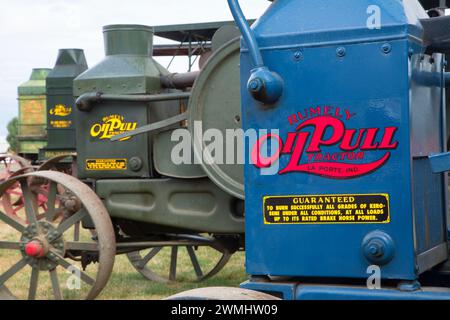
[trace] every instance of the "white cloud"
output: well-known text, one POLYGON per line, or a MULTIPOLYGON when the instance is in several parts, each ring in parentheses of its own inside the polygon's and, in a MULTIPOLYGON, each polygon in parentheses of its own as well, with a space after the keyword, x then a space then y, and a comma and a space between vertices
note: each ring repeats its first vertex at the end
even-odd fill
MULTIPOLYGON (((0 119, 0 135, 6 134, 6 123, 17 114, 17 86, 28 79, 32 68, 41 67, 53 67, 58 48, 84 48, 88 62, 91 66, 100 61, 103 56, 102 26, 110 24, 131 23, 136 24, 153 25, 179 24, 231 20, 232 16, 229 11, 226 0, 192 0, 186 1, 174 0, 39 0, 0 0, 0 105, 2 112, 0 119)), ((259 17, 270 3, 263 0, 241 0, 243 9, 249 18, 259 17)), ((174 65, 173 71, 181 71, 187 64, 182 61, 174 65)), ((157 38, 155 42, 162 42, 157 38)), ((165 59, 163 64, 167 64, 165 59)))

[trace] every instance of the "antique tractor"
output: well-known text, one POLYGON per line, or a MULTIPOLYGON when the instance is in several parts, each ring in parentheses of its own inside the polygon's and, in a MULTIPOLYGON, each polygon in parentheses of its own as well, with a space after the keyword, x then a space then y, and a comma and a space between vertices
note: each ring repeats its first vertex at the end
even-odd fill
MULTIPOLYGON (((445 70, 445 55, 450 52, 450 17, 436 14, 434 9, 431 19, 418 1, 355 1, 351 0, 275 1, 251 30, 246 23, 237 0, 227 0, 243 35, 240 66, 241 74, 242 123, 244 130, 276 129, 261 137, 249 150, 253 161, 245 164, 246 267, 251 279, 240 286, 252 295, 263 293, 289 300, 340 299, 450 299, 448 232, 448 172, 450 168, 450 155, 447 151, 445 88, 449 86, 449 75, 445 70)), ((227 295, 228 288, 219 290, 203 289, 184 293, 173 298, 220 298, 227 295)))
MULTIPOLYGON (((251 279, 242 285, 246 297, 267 298, 262 292, 286 299, 403 299, 450 298, 448 275, 447 173, 450 168, 447 140, 444 90, 448 83, 444 54, 449 52, 448 19, 443 17, 430 18, 418 1, 276 0, 250 30, 236 0, 228 1, 242 34, 242 43, 226 33, 216 49, 199 74, 172 75, 151 58, 152 29, 144 26, 118 25, 105 27, 106 59, 75 79, 76 110, 77 178, 59 172, 39 171, 17 176, 0 185, 0 194, 19 184, 24 196, 25 213, 16 219, 0 213, 5 230, 0 248, 17 257, 17 262, 0 270, 0 285, 5 293, 34 299, 44 282, 56 298, 97 297, 111 275, 115 254, 126 254, 138 270, 150 279, 163 280, 150 264, 156 255, 169 248, 168 279, 176 279, 179 249, 185 247, 196 280, 216 273, 232 253, 242 248, 245 218, 247 271, 251 279), (218 151, 200 137, 210 129, 220 132, 239 128, 259 134, 246 151, 246 165, 215 161, 218 151), (173 162, 174 138, 186 127, 193 135, 188 158, 205 161, 173 162), (39 210, 31 186, 42 185, 49 189, 45 210, 39 210), (196 249, 210 248, 211 268, 203 270, 196 249), (14 283, 14 276, 24 269, 31 270, 29 283, 14 283), (367 283, 373 271, 380 282, 367 283), (200 134, 195 134, 196 122, 201 122, 200 134)), ((231 297, 227 289, 189 292, 176 298, 231 297)), ((238 288, 231 294, 240 297, 238 288)))
MULTIPOLYGON (((19 116, 18 155, 8 154, 0 155, 0 162, 1 172, 0 181, 5 181, 15 176, 37 170, 54 170, 72 174, 72 159, 75 155, 76 150, 75 139, 75 126, 73 112, 74 103, 73 90, 73 79, 87 69, 87 65, 83 50, 77 49, 60 49, 53 69, 34 69, 30 81, 19 86, 19 116)), ((1 198, 1 208, 7 215, 17 217, 17 213, 23 209, 25 205, 24 197, 18 183, 13 187, 8 188, 1 198)), ((37 206, 44 210, 48 191, 47 186, 35 185, 32 189, 37 202, 37 206)))
MULTIPOLYGON (((126 254, 134 267, 146 278, 160 282, 180 280, 200 281, 214 275, 222 269, 233 253, 244 248, 244 215, 242 166, 222 165, 176 164, 171 161, 171 153, 176 141, 172 141, 173 131, 182 129, 199 117, 208 117, 216 122, 218 114, 223 124, 218 128, 240 127, 239 88, 239 33, 236 28, 225 27, 218 31, 211 43, 212 54, 199 73, 171 74, 152 58, 153 28, 137 25, 112 25, 104 28, 106 58, 74 79, 73 91, 77 100, 73 108, 77 156, 71 162, 74 168, 70 174, 44 167, 46 163, 56 164, 52 158, 36 171, 13 176, 0 186, 0 195, 19 189, 23 195, 20 203, 23 207, 12 215, 0 213, 2 236, 0 243, 0 252, 8 251, 9 257, 17 257, 18 263, 2 267, 0 274, 0 287, 14 297, 36 299, 43 292, 51 292, 56 299, 95 298, 106 284, 111 274, 116 254, 126 254), (31 269, 30 278, 20 289, 14 285, 14 276, 31 269), (235 173, 236 182, 225 179, 223 183, 208 172, 213 171, 216 175, 229 170, 235 173), (169 256, 170 265, 162 267, 153 263, 158 255, 169 256), (213 86, 216 97, 203 93, 213 86), (45 197, 39 197, 35 190, 45 190, 45 197), (226 92, 230 80, 234 82, 234 88, 226 92), (120 137, 126 133, 133 136, 120 137), (232 108, 224 109, 230 103, 232 108)), ((42 153, 64 149, 63 141, 73 142, 72 131, 66 130, 67 138, 49 143, 42 153)), ((66 113, 68 103, 58 102, 66 107, 54 111, 66 113)), ((195 157, 194 147, 188 147, 189 156, 195 157)), ((214 122, 204 122, 210 126, 215 126, 214 122)))

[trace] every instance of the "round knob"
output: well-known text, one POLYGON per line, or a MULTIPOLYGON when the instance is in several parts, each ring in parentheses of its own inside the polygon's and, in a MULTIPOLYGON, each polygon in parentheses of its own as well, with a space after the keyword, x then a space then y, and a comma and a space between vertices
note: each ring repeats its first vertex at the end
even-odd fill
POLYGON ((250 78, 247 84, 247 88, 250 93, 254 99, 261 102, 265 104, 274 104, 279 100, 282 95, 284 86, 282 78, 276 73, 270 71, 265 67, 260 67, 252 70, 250 78))
POLYGON ((25 245, 25 254, 28 256, 36 258, 41 258, 45 256, 45 250, 44 246, 40 241, 36 240, 32 240, 25 245))
POLYGON ((142 160, 138 157, 132 157, 129 161, 129 165, 131 170, 135 172, 136 172, 142 169, 143 165, 143 164, 142 160))
POLYGON ((386 233, 381 231, 375 231, 370 233, 363 239, 361 247, 364 255, 367 260, 371 263, 379 265, 384 265, 389 263, 393 259, 395 252, 395 247, 394 242, 390 236, 386 233))

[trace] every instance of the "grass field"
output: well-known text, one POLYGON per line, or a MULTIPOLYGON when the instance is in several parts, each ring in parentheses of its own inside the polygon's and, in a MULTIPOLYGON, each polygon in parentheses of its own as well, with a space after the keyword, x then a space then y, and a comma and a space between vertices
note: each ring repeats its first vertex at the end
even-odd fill
MULTIPOLYGON (((237 286, 242 282, 246 280, 246 275, 244 269, 244 253, 237 253, 231 259, 225 268, 218 274, 212 278, 200 283, 186 282, 180 282, 164 284, 154 283, 144 280, 142 276, 131 266, 126 257, 122 256, 118 257, 113 275, 108 285, 98 299, 134 299, 138 300, 145 299, 161 299, 182 291, 201 287, 218 286, 237 286)), ((162 265, 169 266, 169 258, 163 256, 159 261, 162 265)), ((186 260, 186 267, 188 264, 186 260)))
MULTIPOLYGON (((178 282, 158 283, 147 280, 135 270, 125 255, 117 256, 112 276, 107 286, 102 292, 98 299, 117 300, 151 300, 162 299, 177 293, 194 288, 212 286, 237 286, 247 278, 244 269, 244 253, 240 252, 235 254, 223 270, 214 277, 199 283, 194 281, 193 270, 189 257, 185 248, 180 248, 178 257, 177 274, 178 282)), ((27 266, 6 282, 6 286, 17 296, 22 299, 26 298, 31 275, 31 267, 27 266)), ((151 262, 152 270, 161 275, 168 275, 170 262, 170 249, 167 248, 160 252, 151 262)), ((37 299, 53 299, 49 272, 41 272, 39 278, 39 283, 37 299)), ((20 259, 20 254, 16 251, 0 250, 0 275, 20 259)), ((213 249, 199 248, 196 253, 200 264, 206 269, 207 265, 217 260, 219 256, 213 249)), ((17 241, 17 233, 6 227, 1 222, 0 233, 0 240, 17 241)), ((60 284, 63 284, 69 276, 62 268, 57 267, 60 284)), ((63 289, 65 298, 71 298, 71 291, 63 289)), ((93 274, 91 270, 89 265, 87 272, 93 274)), ((95 264, 92 268, 96 269, 95 264)))
MULTIPOLYGON (((190 259, 186 249, 182 247, 178 252, 177 275, 177 282, 159 283, 150 281, 146 279, 134 268, 125 255, 121 255, 116 257, 113 273, 106 287, 97 299, 119 300, 141 300, 162 299, 177 293, 195 288, 213 286, 236 286, 246 280, 244 261, 244 253, 240 252, 236 253, 222 271, 213 277, 202 282, 195 282, 195 273, 190 259)), ((7 281, 6 285, 14 295, 21 299, 27 299, 32 267, 26 265, 22 270, 7 281)), ((170 248, 165 248, 152 259, 149 265, 155 273, 168 279, 170 264, 170 248)), ((218 261, 220 254, 213 249, 199 247, 196 253, 199 263, 205 273, 218 261)), ((0 252, 0 276, 22 258, 20 252, 16 250, 2 250, 0 252)), ((37 294, 37 299, 53 299, 53 295, 49 272, 39 272, 39 278, 37 294)), ((82 289, 77 292, 66 289, 64 285, 71 274, 61 267, 57 267, 57 271, 64 297, 69 298, 79 296, 81 292, 86 292, 91 288, 82 283, 82 289)), ((0 241, 20 241, 19 233, 0 221, 0 241)), ((88 266, 86 273, 95 278, 98 264, 88 266)), ((85 230, 84 239, 91 239, 92 235, 85 230)), ((0 174, 5 165, 0 162, 0 174)), ((74 263, 77 267, 81 269, 80 263, 74 263)), ((64 234, 65 240, 70 235, 64 234)), ((79 236, 83 239, 83 233, 79 236)))

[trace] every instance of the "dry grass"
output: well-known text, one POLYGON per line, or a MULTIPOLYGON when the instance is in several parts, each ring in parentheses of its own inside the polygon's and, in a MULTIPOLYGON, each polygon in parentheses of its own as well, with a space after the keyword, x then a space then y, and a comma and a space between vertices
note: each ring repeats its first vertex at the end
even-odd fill
MULTIPOLYGON (((113 272, 108 284, 97 299, 114 300, 138 300, 161 299, 180 292, 194 288, 210 286, 237 286, 246 279, 244 267, 244 253, 236 253, 222 271, 212 278, 200 283, 194 282, 195 274, 189 257, 185 248, 180 248, 178 257, 177 270, 177 282, 163 283, 158 283, 147 280, 135 270, 125 255, 117 256, 113 272)), ((27 299, 32 267, 27 266, 6 282, 7 288, 20 299, 27 299)), ((170 248, 165 248, 151 262, 151 267, 157 274, 167 278, 169 272, 170 258, 170 248)), ((17 251, 0 249, 0 276, 22 258, 21 253, 17 251)), ((219 258, 219 254, 212 249, 199 248, 196 252, 198 259, 203 271, 207 271, 219 258)), ((49 272, 39 272, 39 285, 37 293, 37 299, 53 299, 53 295, 49 272)), ((19 233, 0 220, 0 241, 20 241, 19 233)), ((90 287, 82 283, 82 290, 75 290, 63 289, 63 294, 66 299, 79 298, 87 293, 90 287)), ((62 288, 66 288, 65 284, 71 275, 63 267, 58 267, 57 271, 60 284, 62 288)), ((95 278, 98 265, 91 264, 85 272, 95 278)), ((87 230, 80 237, 91 240, 91 235, 87 230)), ((0 175, 4 167, 4 163, 0 163, 0 175)), ((74 262, 76 266, 81 269, 80 263, 74 262)), ((70 235, 65 234, 65 240, 70 235)))
MULTIPOLYGON (((237 286, 246 279, 244 268, 244 253, 236 253, 227 265, 219 274, 212 278, 200 283, 195 282, 192 265, 185 249, 180 247, 177 268, 177 282, 169 283, 156 283, 147 280, 135 270, 125 255, 117 256, 112 277, 98 299, 117 300, 148 300, 161 299, 180 292, 194 288, 210 286, 237 286)), ((5 283, 8 289, 21 299, 26 299, 31 275, 31 267, 27 266, 5 283)), ((170 261, 170 249, 164 249, 151 262, 152 270, 161 275, 168 276, 170 261)), ((0 275, 22 258, 20 252, 8 250, 0 250, 0 275)), ((40 272, 37 299, 53 299, 49 272, 40 272)), ((219 256, 213 249, 200 248, 196 252, 201 266, 206 270, 206 266, 217 260, 219 256)), ((0 240, 18 241, 18 233, 4 224, 0 222, 0 240)), ((90 288, 82 283, 82 291, 63 289, 65 299, 77 299, 82 292, 86 292, 90 288)), ((70 275, 63 268, 57 267, 60 284, 64 284, 70 275)), ((90 265, 87 270, 88 274, 94 276, 98 265, 90 265)))

